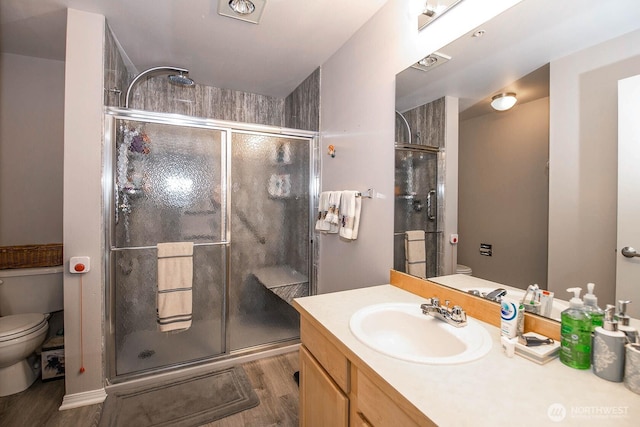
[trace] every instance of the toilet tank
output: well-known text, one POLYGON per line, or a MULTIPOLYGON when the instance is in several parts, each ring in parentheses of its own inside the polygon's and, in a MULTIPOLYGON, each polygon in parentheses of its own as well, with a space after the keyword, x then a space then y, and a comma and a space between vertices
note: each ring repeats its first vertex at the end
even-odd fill
POLYGON ((0 270, 0 316, 27 313, 49 313, 63 309, 63 265, 54 267, 0 270))

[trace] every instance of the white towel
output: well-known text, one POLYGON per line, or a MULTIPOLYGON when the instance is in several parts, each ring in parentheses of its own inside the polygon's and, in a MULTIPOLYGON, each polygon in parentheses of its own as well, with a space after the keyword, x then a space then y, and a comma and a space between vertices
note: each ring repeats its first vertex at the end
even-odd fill
POLYGON ((348 240, 353 240, 357 239, 361 210, 361 198, 358 196, 359 192, 355 191, 342 191, 341 212, 340 236, 348 240))
POLYGON ((406 273, 423 278, 426 278, 426 262, 425 239, 425 232, 422 230, 405 231, 405 263, 406 273))
POLYGON ((329 212, 326 219, 329 223, 329 234, 335 234, 339 232, 341 219, 340 212, 340 207, 342 196, 342 191, 332 191, 330 193, 329 212))
POLYGON ((157 243, 157 250, 158 263, 157 322, 161 332, 185 330, 191 326, 192 320, 192 292, 193 270, 193 242, 176 242, 174 243, 157 243))
POLYGON ((328 213, 329 203, 329 192, 321 192, 319 197, 318 210, 318 215, 315 227, 316 230, 326 232, 330 230, 330 223, 326 221, 326 217, 328 213))

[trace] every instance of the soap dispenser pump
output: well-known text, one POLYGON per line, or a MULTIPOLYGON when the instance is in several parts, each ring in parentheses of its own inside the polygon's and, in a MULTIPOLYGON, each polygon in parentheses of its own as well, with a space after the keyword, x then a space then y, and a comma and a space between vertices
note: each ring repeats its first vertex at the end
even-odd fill
POLYGON ((573 292, 574 296, 570 301, 570 307, 565 310, 561 313, 561 339, 560 358, 561 362, 570 367, 577 369, 589 369, 591 365, 591 318, 588 313, 584 310, 584 304, 580 296, 581 288, 576 287, 567 289, 568 292, 573 292))
POLYGON ((596 327, 594 332, 593 347, 593 370, 596 375, 604 379, 615 382, 623 382, 624 373, 626 334, 618 329, 618 323, 614 318, 614 314, 615 306, 607 304, 605 311, 604 321, 602 327, 596 327))
POLYGON ((587 292, 584 296, 584 308, 587 313, 591 316, 592 324, 592 331, 599 326, 603 326, 604 312, 598 305, 598 300, 596 296, 593 292, 595 287, 595 283, 587 283, 587 292))
POLYGON ((617 313, 615 317, 619 324, 619 330, 625 333, 628 339, 632 343, 640 343, 639 340, 638 330, 630 325, 630 316, 627 315, 627 305, 632 302, 629 300, 619 300, 617 313))

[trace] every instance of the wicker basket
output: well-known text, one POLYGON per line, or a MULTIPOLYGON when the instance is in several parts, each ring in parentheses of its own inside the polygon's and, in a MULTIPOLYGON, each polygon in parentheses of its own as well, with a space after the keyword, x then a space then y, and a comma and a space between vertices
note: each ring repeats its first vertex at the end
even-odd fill
POLYGON ((4 246, 0 247, 0 269, 30 268, 41 267, 49 267, 63 265, 63 246, 60 242, 54 244, 33 245, 13 246, 4 246))

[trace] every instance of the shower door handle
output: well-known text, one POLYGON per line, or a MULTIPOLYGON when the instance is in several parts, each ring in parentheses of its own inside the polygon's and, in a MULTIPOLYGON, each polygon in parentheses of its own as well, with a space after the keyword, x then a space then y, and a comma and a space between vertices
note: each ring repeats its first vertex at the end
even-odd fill
POLYGON ((433 221, 437 218, 436 217, 433 213, 432 208, 433 210, 433 197, 435 196, 436 192, 435 190, 430 190, 427 196, 427 216, 428 220, 433 221))

